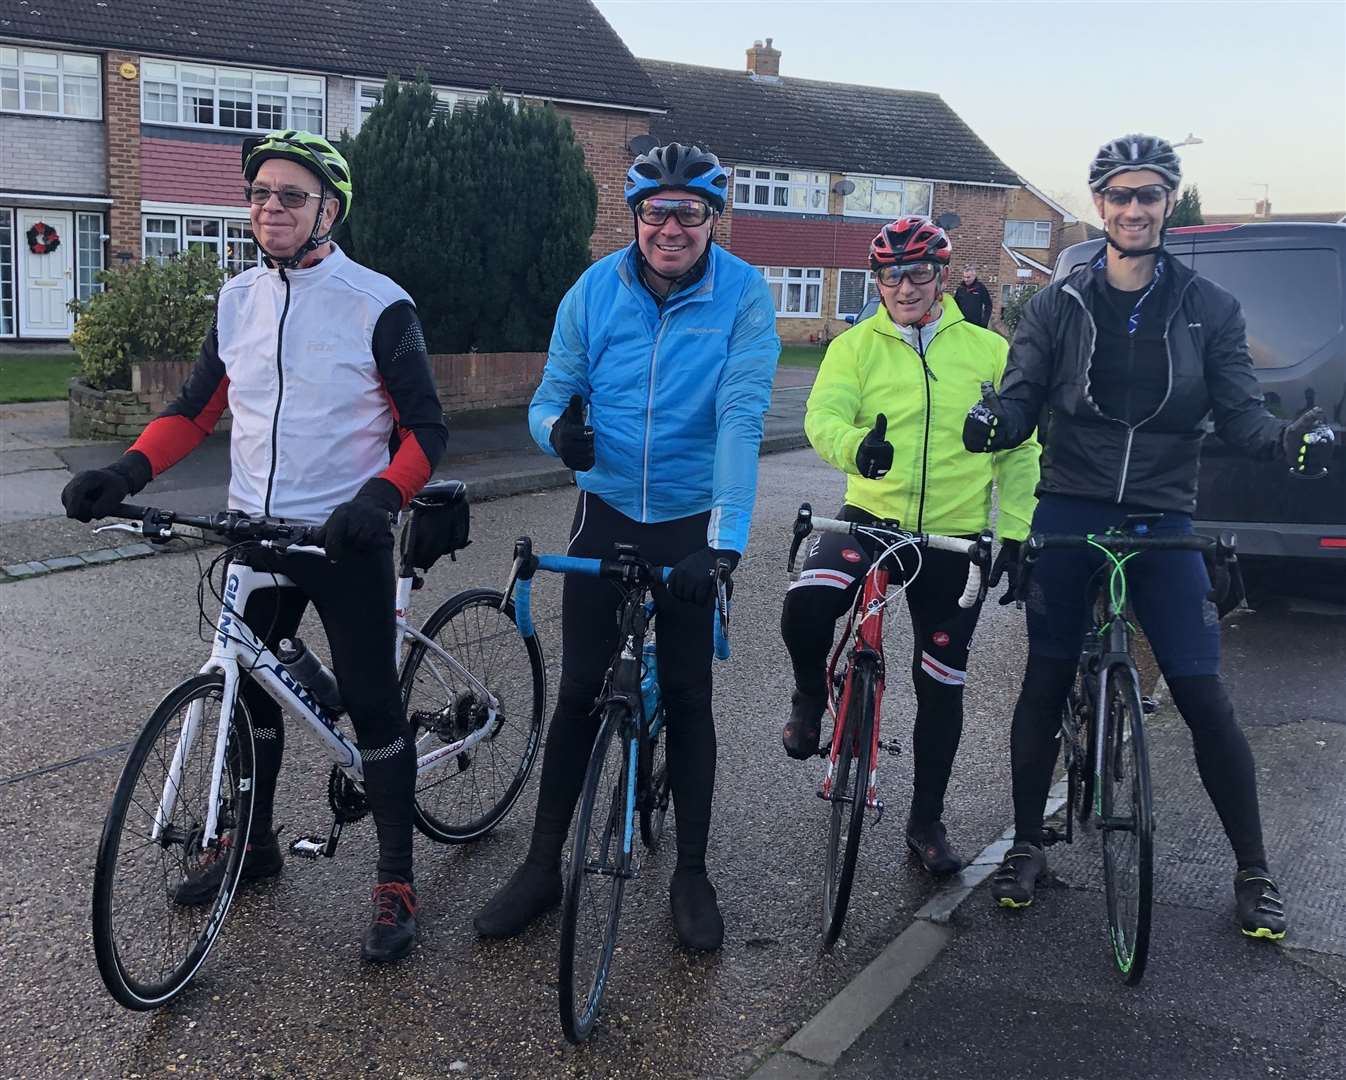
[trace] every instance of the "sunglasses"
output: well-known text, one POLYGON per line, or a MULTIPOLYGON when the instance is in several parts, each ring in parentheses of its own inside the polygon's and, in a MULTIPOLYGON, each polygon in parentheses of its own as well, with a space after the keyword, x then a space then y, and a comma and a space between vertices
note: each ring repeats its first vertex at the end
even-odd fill
POLYGON ((310 198, 322 199, 322 194, 289 187, 275 189, 255 184, 244 184, 245 200, 256 206, 264 206, 274 194, 278 197, 282 206, 291 210, 303 208, 310 198))
POLYGON ((919 286, 928 284, 934 280, 938 274, 938 267, 930 263, 917 263, 902 265, 887 265, 880 268, 875 275, 881 284, 892 287, 898 285, 904 276, 913 284, 919 286))
POLYGON ((685 227, 695 227, 703 224, 712 216, 712 210, 709 205, 699 200, 689 199, 685 200, 673 199, 648 198, 637 205, 636 214, 640 221, 648 225, 659 226, 665 224, 670 216, 674 216, 679 224, 685 227))
POLYGON ((1134 198, 1141 206, 1152 207, 1161 204, 1168 197, 1169 190, 1166 186, 1156 184, 1139 187, 1113 186, 1104 188, 1101 193, 1108 205, 1118 208, 1127 207, 1134 198))

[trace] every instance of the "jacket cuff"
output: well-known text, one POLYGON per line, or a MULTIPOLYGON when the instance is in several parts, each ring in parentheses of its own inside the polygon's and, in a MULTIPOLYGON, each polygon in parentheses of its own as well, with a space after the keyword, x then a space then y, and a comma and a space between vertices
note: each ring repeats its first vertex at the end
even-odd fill
POLYGON ((356 498, 363 498, 372 501, 381 508, 392 514, 400 513, 403 508, 403 501, 401 493, 391 481, 381 477, 374 477, 367 481, 357 493, 356 498))

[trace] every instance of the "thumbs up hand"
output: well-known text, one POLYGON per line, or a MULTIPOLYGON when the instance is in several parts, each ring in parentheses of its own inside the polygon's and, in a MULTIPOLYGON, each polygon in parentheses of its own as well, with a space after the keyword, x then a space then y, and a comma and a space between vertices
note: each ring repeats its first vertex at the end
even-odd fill
POLYGON ((550 434, 551 445, 566 466, 577 472, 587 471, 595 465, 594 429, 585 422, 585 407, 583 399, 578 393, 571 398, 565 411, 554 421, 550 434))
POLYGON ((887 422, 885 414, 879 413, 876 417, 874 425, 859 446, 856 457, 856 463, 860 475, 868 479, 878 479, 886 475, 892 466, 894 451, 893 446, 885 440, 887 422))

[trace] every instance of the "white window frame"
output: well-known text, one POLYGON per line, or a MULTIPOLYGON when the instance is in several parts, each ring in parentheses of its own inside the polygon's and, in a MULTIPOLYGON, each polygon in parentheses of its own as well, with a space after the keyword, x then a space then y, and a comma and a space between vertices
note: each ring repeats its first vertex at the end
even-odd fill
POLYGON ((872 181, 877 190, 901 193, 901 211, 895 214, 848 206, 854 193, 843 198, 842 216, 890 221, 896 217, 912 215, 931 216, 932 212, 935 181, 921 178, 884 176, 873 174, 847 173, 844 178, 854 183, 858 181, 872 181), (921 184, 928 188, 928 196, 923 205, 909 205, 907 195, 907 184, 921 184))
POLYGON ((835 317, 839 319, 844 319, 849 316, 858 316, 860 312, 871 299, 879 295, 878 284, 871 271, 867 269, 845 268, 838 268, 837 279, 835 317), (840 307, 842 288, 842 276, 847 274, 863 274, 865 279, 863 296, 860 308, 853 312, 843 312, 840 307))
POLYGON ((7 227, 4 231, 8 239, 0 242, 0 339, 16 337, 17 333, 14 295, 16 287, 17 273, 15 254, 16 249, 14 211, 8 207, 0 207, 0 223, 5 223, 7 227))
POLYGON ((831 175, 825 171, 799 169, 740 163, 733 168, 733 205, 735 209, 805 215, 827 216, 831 175), (796 192, 802 193, 803 207, 791 204, 796 192), (739 193, 740 186, 747 186, 750 197, 746 202, 739 193), (777 193, 784 191, 786 205, 776 204, 777 193), (810 206, 813 196, 821 194, 820 206, 810 206), (766 203, 756 201, 757 193, 766 191, 766 203))
POLYGON ((102 66, 97 55, 30 48, 6 44, 0 46, 0 112, 8 112, 95 121, 102 120, 102 66), (56 109, 31 108, 24 105, 28 96, 26 81, 30 74, 36 76, 56 77, 57 85, 56 109), (68 82, 91 80, 94 84, 93 112, 67 112, 69 103, 82 100, 84 95, 67 94, 68 82), (83 64, 92 63, 92 72, 66 71, 67 61, 79 61, 83 64), (25 63, 25 59, 38 56, 52 58, 54 67, 43 67, 25 63), (9 104, 5 104, 6 93, 14 95, 9 104))
MULTIPOLYGON (((281 128, 297 128, 324 136, 328 116, 327 81, 323 75, 207 64, 150 57, 141 57, 141 122, 151 125, 232 132, 265 132, 281 128), (251 127, 220 124, 220 92, 231 90, 250 99, 251 127), (187 118, 187 93, 194 89, 210 95, 211 119, 209 123, 187 118), (261 97, 284 98, 284 118, 281 124, 258 124, 258 102, 261 97), (299 121, 300 110, 295 101, 315 101, 319 103, 319 122, 316 129, 299 121), (156 96, 153 104, 157 110, 162 104, 159 94, 172 99, 175 116, 170 119, 150 114, 150 97, 152 89, 156 96), (293 80, 305 80, 316 86, 316 93, 293 89, 293 80), (234 86, 222 86, 221 76, 233 82, 234 86), (184 78, 184 72, 190 72, 195 78, 184 78), (284 79, 283 90, 275 84, 284 79), (165 94, 163 88, 170 88, 171 93, 165 94)), ((306 107, 301 111, 306 118, 311 109, 306 107)))
MULTIPOLYGON (((432 86, 436 99, 435 114, 452 113, 462 109, 471 109, 488 97, 484 91, 438 86, 432 86)), ((379 102, 384 83, 378 82, 361 81, 356 83, 355 100, 355 128, 351 135, 357 134, 368 115, 379 102)), ((508 95, 505 98, 517 112, 521 100, 517 97, 508 95)))
MULTIPOLYGON (((779 299, 776 303, 776 318, 822 318, 822 298, 824 282, 824 271, 822 267, 798 267, 768 266, 759 268, 769 286, 779 286, 779 299), (800 311, 787 310, 791 286, 798 286, 800 299, 800 311), (803 306, 807 297, 809 285, 817 288, 817 307, 805 310, 803 306)), ((773 288, 773 300, 777 294, 773 288)))
POLYGON ((1003 234, 1003 241, 1006 247, 1049 250, 1051 245, 1051 220, 1021 219, 1006 219, 1003 234), (1032 225, 1032 242, 1013 241, 1010 234, 1011 226, 1027 226, 1032 225), (1038 243, 1039 238, 1044 242, 1038 243))
POLYGON ((168 255, 169 259, 183 252, 182 236, 182 220, 179 216, 158 214, 142 214, 142 239, 141 252, 144 259, 154 258, 158 261, 165 262, 165 257, 149 254, 147 244, 151 238, 163 240, 169 239, 170 234, 163 230, 150 231, 149 224, 151 220, 158 222, 172 222, 174 226, 172 237, 176 249, 168 255))
POLYGON ((230 276, 257 265, 261 265, 261 252, 251 234, 250 219, 238 213, 224 214, 217 211, 212 213, 209 207, 203 206, 198 210, 188 212, 168 210, 142 210, 142 257, 151 258, 146 252, 145 241, 151 237, 167 239, 171 236, 168 232, 149 233, 148 224, 150 220, 174 223, 176 250, 171 257, 182 255, 194 249, 214 247, 217 260, 230 276), (228 246, 235 241, 252 244, 254 258, 248 259, 231 257, 228 246), (218 226, 218 236, 192 236, 188 230, 192 223, 218 226), (237 230, 245 235, 234 235, 237 230))
POLYGON ((76 298, 83 303, 91 299, 94 294, 103 291, 104 284, 97 280, 97 273, 104 269, 104 215, 100 212, 77 212, 75 216, 76 228, 76 298))

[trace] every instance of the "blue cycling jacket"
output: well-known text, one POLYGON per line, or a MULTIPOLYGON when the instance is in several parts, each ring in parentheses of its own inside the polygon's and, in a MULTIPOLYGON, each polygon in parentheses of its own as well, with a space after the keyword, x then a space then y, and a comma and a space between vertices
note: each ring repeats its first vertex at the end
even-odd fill
POLYGON ((551 428, 575 393, 586 400, 595 437, 595 467, 577 475, 577 483, 637 522, 660 522, 709 511, 708 547, 744 552, 756 490, 758 451, 780 348, 771 293, 760 271, 714 244, 704 277, 659 306, 638 279, 633 244, 593 264, 567 293, 559 306, 544 374, 530 405, 530 430, 539 447, 555 457, 549 438, 551 428))

